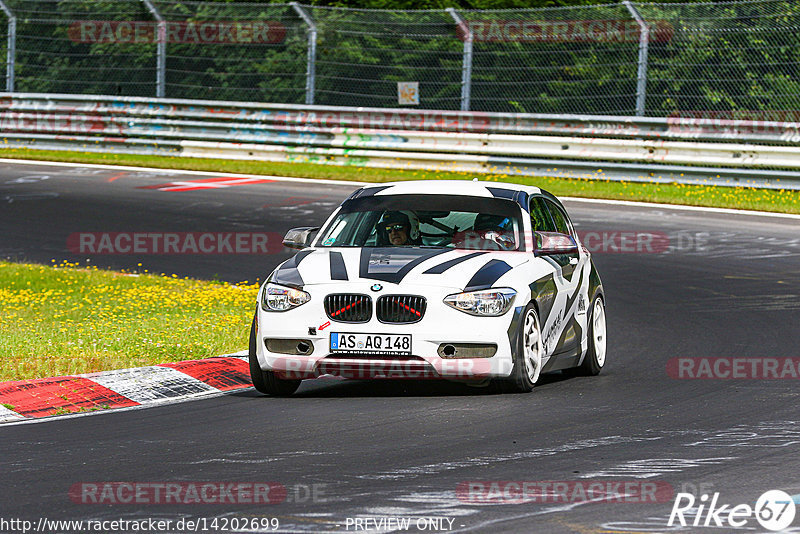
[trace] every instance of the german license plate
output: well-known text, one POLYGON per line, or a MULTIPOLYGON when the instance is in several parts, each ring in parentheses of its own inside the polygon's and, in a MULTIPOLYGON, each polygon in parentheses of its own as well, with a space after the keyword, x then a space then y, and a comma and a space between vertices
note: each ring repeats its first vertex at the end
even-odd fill
POLYGON ((343 333, 330 333, 330 353, 342 352, 372 354, 411 354, 411 335, 383 334, 343 333))

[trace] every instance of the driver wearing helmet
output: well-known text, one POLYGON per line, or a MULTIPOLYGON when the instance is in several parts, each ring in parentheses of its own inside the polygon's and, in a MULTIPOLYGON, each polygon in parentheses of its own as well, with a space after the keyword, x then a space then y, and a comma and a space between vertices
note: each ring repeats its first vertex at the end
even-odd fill
POLYGON ((516 247, 512 227, 512 220, 506 216, 481 213, 477 215, 473 227, 474 231, 478 234, 479 238, 493 243, 500 247, 501 250, 511 250, 516 247))
POLYGON ((408 245, 421 245, 418 219, 411 211, 393 211, 384 213, 377 225, 378 235, 378 245, 384 245, 401 246, 408 245))

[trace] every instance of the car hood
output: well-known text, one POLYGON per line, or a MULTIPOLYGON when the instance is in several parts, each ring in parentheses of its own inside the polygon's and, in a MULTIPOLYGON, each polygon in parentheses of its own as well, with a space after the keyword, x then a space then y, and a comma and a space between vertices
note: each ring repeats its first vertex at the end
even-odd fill
POLYGON ((365 248, 327 248, 305 249, 279 266, 269 278, 272 282, 293 287, 300 287, 324 284, 342 284, 371 281, 382 284, 413 285, 427 285, 452 288, 458 290, 474 290, 490 287, 513 268, 530 260, 532 254, 523 252, 458 250, 441 248, 404 247, 369 247, 365 248))

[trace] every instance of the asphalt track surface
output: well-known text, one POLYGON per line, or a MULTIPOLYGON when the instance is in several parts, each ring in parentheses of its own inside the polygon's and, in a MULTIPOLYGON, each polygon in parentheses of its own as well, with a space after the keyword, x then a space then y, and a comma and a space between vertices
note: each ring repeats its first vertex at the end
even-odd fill
MULTIPOLYGON (((667 373, 668 360, 677 357, 797 357, 800 344, 800 241, 798 220, 568 201, 567 206, 580 231, 658 231, 670 237, 669 249, 656 253, 594 252, 608 298, 609 362, 598 378, 568 378, 557 373, 544 377, 530 395, 500 395, 458 384, 431 382, 306 381, 292 399, 267 398, 251 390, 175 405, 0 427, 0 518, 96 519, 279 518, 281 531, 355 532, 354 518, 411 518, 414 533, 418 518, 448 518, 457 532, 731 532, 731 528, 666 527, 674 499, 663 502, 544 502, 474 503, 458 498, 459 485, 473 481, 647 481, 670 485, 673 491, 720 493, 719 503, 752 505, 763 492, 774 488, 800 495, 800 415, 797 380, 672 379, 667 373), (274 505, 230 504, 76 504, 67 495, 72 484, 95 481, 168 482, 214 481, 283 483, 290 498, 274 505), (305 493, 316 484, 316 500, 305 493)), ((140 187, 210 178, 190 174, 0 163, 0 257, 41 262, 66 259, 115 268, 145 268, 156 272, 235 281, 262 278, 287 255, 80 255, 67 250, 68 235, 78 232, 282 232, 293 226, 318 224, 355 186, 281 181, 232 187, 170 192, 140 187)), ((750 517, 745 531, 768 532, 750 517)))

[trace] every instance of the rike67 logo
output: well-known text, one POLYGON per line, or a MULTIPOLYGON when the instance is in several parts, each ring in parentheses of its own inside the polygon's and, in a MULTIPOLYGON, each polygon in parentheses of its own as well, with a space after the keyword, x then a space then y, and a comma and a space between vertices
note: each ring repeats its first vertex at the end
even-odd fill
POLYGON ((796 512, 796 505, 792 497, 782 490, 771 490, 764 493, 759 497, 754 506, 747 504, 732 505, 719 503, 720 492, 715 492, 709 502, 709 495, 705 494, 700 497, 698 504, 694 495, 690 493, 678 493, 675 500, 668 522, 668 526, 673 526, 677 520, 679 526, 712 527, 729 527, 740 528, 745 526, 751 518, 755 518, 762 528, 772 531, 780 531, 786 529, 793 522, 796 512))

